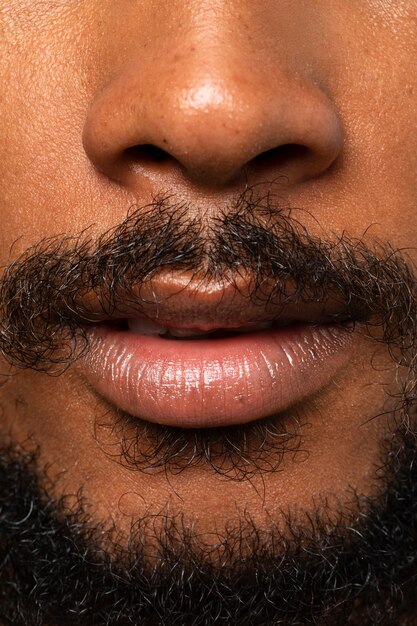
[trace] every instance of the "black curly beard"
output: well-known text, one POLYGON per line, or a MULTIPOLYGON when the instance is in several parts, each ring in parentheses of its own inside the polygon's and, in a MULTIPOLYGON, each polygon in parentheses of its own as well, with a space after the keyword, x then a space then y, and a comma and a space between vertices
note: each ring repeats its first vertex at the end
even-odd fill
POLYGON ((279 532, 271 522, 271 529, 259 529, 246 514, 208 543, 203 536, 194 534, 183 518, 170 516, 165 512, 134 521, 128 543, 122 542, 116 530, 95 524, 85 513, 85 503, 79 494, 78 504, 69 510, 65 497, 54 502, 39 486, 36 456, 24 455, 11 446, 0 449, 0 621, 5 626, 132 626, 211 626, 216 623, 237 626, 305 626, 310 623, 325 626, 406 626, 417 623, 417 604, 415 596, 417 569, 417 451, 415 435, 399 431, 384 452, 385 466, 378 480, 379 496, 372 500, 352 493, 353 514, 329 509, 324 501, 320 509, 306 513, 302 522, 286 517, 286 530, 279 532), (150 548, 157 558, 150 561, 150 548))
MULTIPOLYGON (((258 528, 246 514, 230 524, 211 549, 190 530, 192 522, 163 513, 134 521, 129 542, 87 516, 88 504, 79 496, 78 506, 69 508, 66 496, 55 502, 44 487, 48 483, 35 455, 28 455, 11 443, 0 450, 0 614, 4 623, 21 626, 182 625, 318 625, 323 626, 412 624, 416 606, 412 585, 417 572, 415 401, 416 377, 415 355, 417 320, 415 275, 406 258, 387 244, 349 238, 345 233, 325 241, 311 235, 295 217, 296 211, 275 208, 270 196, 260 200, 247 191, 228 211, 204 224, 187 218, 188 208, 167 198, 131 213, 120 226, 93 242, 85 231, 80 237, 43 241, 5 269, 0 285, 0 349, 13 368, 29 368, 57 376, 89 350, 84 325, 94 323, 82 295, 87 290, 101 300, 103 320, 120 300, 134 298, 132 286, 146 283, 159 269, 190 270, 203 281, 217 280, 232 281, 241 272, 249 273, 254 281, 253 299, 262 299, 262 286, 274 281, 275 289, 264 296, 279 302, 321 302, 331 295, 342 303, 343 317, 390 351, 394 365, 406 373, 391 416, 392 434, 384 443, 374 499, 354 492, 349 514, 325 503, 296 522, 287 515, 286 531, 258 528), (158 558, 149 562, 149 548, 158 558)), ((271 415, 255 423, 222 429, 179 429, 147 424, 121 413, 119 423, 97 423, 97 436, 109 427, 116 442, 111 455, 132 471, 179 472, 198 464, 226 479, 249 480, 254 475, 279 471, 283 455, 296 449, 302 422, 294 411, 290 419, 271 415)))

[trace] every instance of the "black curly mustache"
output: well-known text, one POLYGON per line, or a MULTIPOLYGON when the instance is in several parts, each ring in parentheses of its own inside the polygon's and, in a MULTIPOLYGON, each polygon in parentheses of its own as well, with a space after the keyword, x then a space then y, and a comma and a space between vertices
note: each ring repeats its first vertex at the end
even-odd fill
POLYGON ((215 279, 231 283, 242 271, 250 275, 253 291, 248 298, 286 303, 293 301, 305 303, 325 301, 330 295, 342 302, 345 318, 382 329, 381 338, 389 344, 397 344, 404 350, 415 345, 416 280, 407 260, 388 243, 366 243, 365 239, 354 239, 343 233, 325 241, 311 235, 298 218, 301 209, 276 208, 270 195, 260 198, 250 189, 237 198, 233 206, 204 222, 202 217, 190 219, 188 206, 169 197, 155 200, 152 204, 133 210, 120 225, 94 240, 85 231, 79 235, 44 240, 29 249, 6 268, 0 282, 0 350, 11 365, 55 372, 74 361, 87 348, 82 326, 91 321, 91 312, 81 296, 87 292, 94 293, 100 301, 103 319, 109 316, 120 299, 135 304, 132 288, 148 281, 160 270, 192 272, 203 284, 215 279), (263 292, 262 286, 273 280, 274 289, 263 292))
MULTIPOLYGON (((302 225, 302 209, 279 208, 271 194, 260 197, 252 190, 247 190, 228 208, 210 218, 190 218, 189 207, 169 197, 157 199, 150 205, 132 210, 120 225, 95 240, 85 231, 77 236, 45 240, 28 250, 5 270, 0 282, 0 350, 11 365, 58 375, 88 351, 86 325, 106 319, 121 300, 141 309, 132 287, 145 284, 160 270, 189 271, 207 285, 214 279, 232 283, 242 271, 251 276, 252 291, 247 297, 260 303, 274 301, 284 304, 295 301, 303 303, 322 302, 330 296, 340 302, 343 317, 358 325, 377 341, 386 343, 395 362, 411 370, 404 389, 399 390, 399 413, 408 416, 415 399, 415 353, 417 320, 416 279, 407 258, 388 243, 370 242, 342 233, 327 241, 314 236, 302 225), (93 319, 84 293, 93 293, 100 304, 100 316, 93 319)), ((186 429, 161 427, 118 413, 109 407, 108 413, 97 418, 96 437, 106 439, 105 453, 132 470, 177 472, 204 463, 223 477, 239 480, 261 473, 278 471, 284 455, 300 450, 302 421, 295 409, 288 415, 273 416, 245 425, 212 429, 186 429)))

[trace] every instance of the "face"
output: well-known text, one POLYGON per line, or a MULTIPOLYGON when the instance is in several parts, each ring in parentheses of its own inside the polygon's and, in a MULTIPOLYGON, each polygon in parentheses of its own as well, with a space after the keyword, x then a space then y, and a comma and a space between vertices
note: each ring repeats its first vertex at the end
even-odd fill
POLYGON ((414 399, 416 184, 417 2, 413 0, 220 1, 0 0, 0 123, 1 281, 0 300, 2 489, 0 594, 2 623, 27 625, 148 624, 413 624, 414 605, 406 583, 415 573, 414 399))

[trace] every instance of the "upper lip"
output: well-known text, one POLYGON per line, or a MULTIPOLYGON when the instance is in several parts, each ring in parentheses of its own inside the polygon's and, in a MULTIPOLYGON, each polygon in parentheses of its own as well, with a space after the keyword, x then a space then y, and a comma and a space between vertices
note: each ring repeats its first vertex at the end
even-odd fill
POLYGON ((104 293, 94 291, 84 294, 76 309, 80 312, 81 323, 90 323, 129 318, 147 318, 162 326, 209 331, 222 328, 231 329, 282 320, 295 322, 322 323, 347 321, 350 317, 342 300, 331 294, 323 301, 310 301, 296 296, 296 290, 287 284, 286 295, 273 297, 276 292, 274 283, 265 283, 255 288, 248 277, 240 275, 230 280, 216 280, 204 281, 185 273, 163 272, 141 284, 117 291, 117 295, 112 299, 104 293))

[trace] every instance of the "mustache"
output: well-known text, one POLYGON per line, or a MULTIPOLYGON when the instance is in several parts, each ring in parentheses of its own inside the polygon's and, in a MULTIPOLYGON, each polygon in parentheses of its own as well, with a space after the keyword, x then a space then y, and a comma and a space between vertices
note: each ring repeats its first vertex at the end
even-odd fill
POLYGON ((213 281, 236 284, 236 276, 249 276, 251 287, 247 297, 260 306, 274 302, 280 305, 325 302, 330 298, 338 302, 342 318, 379 329, 373 335, 391 346, 399 346, 403 355, 416 343, 416 280, 410 264, 401 252, 388 243, 366 243, 363 238, 351 238, 344 232, 326 240, 313 236, 295 215, 295 209, 277 207, 271 194, 261 198, 248 189, 229 207, 212 217, 191 217, 190 206, 171 197, 156 198, 150 205, 132 210, 120 225, 94 239, 85 231, 75 237, 69 236, 46 239, 31 247, 5 269, 0 282, 0 349, 4 357, 14 366, 56 373, 84 354, 88 347, 85 325, 110 318, 121 301, 140 312, 141 302, 136 287, 145 285, 160 271, 189 272, 205 287, 213 281), (92 321, 91 299, 95 299, 95 317, 92 321))
MULTIPOLYGON (((0 350, 10 365, 58 375, 88 351, 88 325, 110 319, 122 303, 140 314, 142 307, 141 290, 160 272, 188 272, 197 279, 202 289, 214 282, 239 287, 238 277, 247 276, 251 285, 244 297, 262 308, 271 304, 304 306, 336 300, 339 318, 358 324, 376 340, 387 344, 396 363, 411 369, 405 388, 399 392, 396 416, 403 424, 409 423, 416 393, 415 356, 417 315, 415 275, 405 255, 388 243, 366 243, 364 238, 353 238, 344 233, 325 239, 313 235, 302 222, 303 210, 278 207, 271 195, 261 198, 249 189, 215 217, 190 217, 192 207, 168 197, 156 199, 149 205, 132 210, 120 225, 94 239, 85 231, 77 236, 47 239, 30 248, 6 268, 0 281, 0 350)), ((105 454, 131 471, 177 473, 196 466, 206 466, 222 479, 240 481, 279 470, 285 456, 304 455, 302 433, 308 425, 295 408, 287 415, 272 415, 253 423, 212 429, 175 429, 142 421, 110 408, 104 415, 96 416, 94 438, 105 454)))

